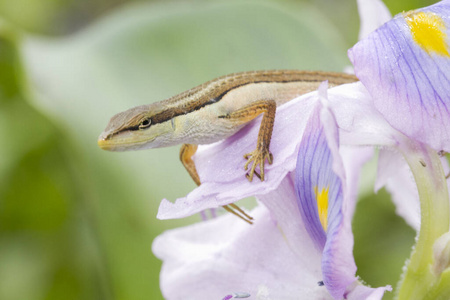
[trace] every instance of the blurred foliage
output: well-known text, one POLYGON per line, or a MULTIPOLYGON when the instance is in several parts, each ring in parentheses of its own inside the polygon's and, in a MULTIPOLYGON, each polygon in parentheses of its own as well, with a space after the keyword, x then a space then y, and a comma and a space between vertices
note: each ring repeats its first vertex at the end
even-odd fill
MULTIPOLYGON (((171 199, 182 196, 195 186, 177 161, 178 148, 160 149, 131 153, 106 153, 96 147, 96 138, 113 114, 129 107, 159 100, 215 77, 231 72, 258 69, 286 68, 340 70, 348 64, 345 50, 357 41, 358 17, 354 1, 222 1, 169 1, 75 0, 0 0, 0 68, 0 263, 0 299, 161 299, 158 284, 160 262, 151 254, 151 243, 154 237, 166 229, 197 221, 197 216, 183 220, 157 221, 155 217, 159 201, 164 197, 171 199)), ((396 284, 415 235, 395 213, 387 194, 360 200, 355 219, 355 255, 361 277, 372 285, 396 284)), ((391 0, 386 3, 394 13, 430 4, 430 1, 408 1, 391 0)))
MULTIPOLYGON (((389 194, 382 189, 377 196, 369 196, 358 202, 357 209, 353 222, 353 229, 355 241, 354 252, 355 260, 358 267, 357 275, 361 277, 363 281, 374 287, 390 285, 395 289, 399 281, 403 266, 405 266, 406 261, 414 244, 415 231, 406 224, 404 220, 395 214, 395 208, 393 204, 389 199, 389 194)), ((393 299, 396 293, 386 293, 383 299, 393 299)))

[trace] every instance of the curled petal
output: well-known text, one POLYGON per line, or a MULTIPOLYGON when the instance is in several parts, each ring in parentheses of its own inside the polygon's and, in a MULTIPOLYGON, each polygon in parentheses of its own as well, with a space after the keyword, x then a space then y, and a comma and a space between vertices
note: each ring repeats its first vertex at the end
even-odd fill
POLYGON ((344 222, 342 209, 343 201, 343 187, 341 179, 332 169, 334 159, 327 141, 324 130, 321 124, 318 109, 310 119, 300 146, 297 164, 297 187, 300 210, 305 221, 307 230, 319 249, 324 252, 322 267, 325 285, 335 299, 342 298, 348 286, 357 279, 354 276, 356 268, 351 251, 353 244, 353 239, 338 240, 344 222), (342 251, 341 247, 348 248, 346 244, 350 242, 350 261, 338 262, 336 254, 342 251))
MULTIPOLYGON (((353 256, 353 237, 351 229, 351 219, 354 208, 357 184, 347 185, 346 170, 351 164, 345 164, 341 156, 339 146, 339 137, 335 117, 328 107, 330 103, 327 101, 326 89, 318 89, 324 107, 318 106, 312 113, 300 144, 297 163, 296 187, 297 191, 299 208, 307 230, 317 248, 323 251, 322 265, 323 281, 332 296, 336 299, 343 299, 356 288, 363 290, 367 293, 372 293, 372 289, 359 284, 355 275, 356 267, 353 256), (348 188, 356 189, 354 191, 348 190, 348 188)), ((369 156, 364 153, 364 159, 356 159, 360 164, 352 164, 357 171, 350 171, 352 180, 357 180, 357 176, 362 164, 369 156)), ((385 287, 383 291, 391 287, 385 287)))

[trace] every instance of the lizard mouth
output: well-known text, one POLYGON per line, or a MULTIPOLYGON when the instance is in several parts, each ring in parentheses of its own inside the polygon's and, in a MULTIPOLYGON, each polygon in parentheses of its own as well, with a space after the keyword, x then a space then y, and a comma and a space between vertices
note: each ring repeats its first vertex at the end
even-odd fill
POLYGON ((113 136, 110 132, 104 131, 99 137, 97 142, 99 147, 104 150, 113 151, 118 147, 118 145, 117 141, 112 141, 113 136))
POLYGON ((122 133, 118 134, 106 134, 104 133, 99 137, 97 142, 99 147, 104 150, 111 151, 121 151, 138 150, 144 148, 146 148, 142 147, 150 141, 147 139, 137 139, 130 134, 126 134, 122 133))
POLYGON ((116 143, 111 143, 111 141, 105 138, 101 138, 101 136, 98 140, 98 145, 101 149, 110 151, 114 151, 114 148, 118 147, 116 143))
POLYGON ((144 149, 145 149, 146 142, 141 142, 137 141, 129 142, 124 141, 122 142, 113 141, 109 140, 99 139, 98 142, 98 146, 103 150, 118 152, 129 151, 144 149))

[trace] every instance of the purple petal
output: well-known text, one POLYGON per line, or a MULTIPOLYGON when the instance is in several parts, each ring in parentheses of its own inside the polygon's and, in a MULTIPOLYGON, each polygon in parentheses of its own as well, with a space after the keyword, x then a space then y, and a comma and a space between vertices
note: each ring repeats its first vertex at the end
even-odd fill
MULTIPOLYGON (((324 106, 321 112, 321 121, 324 126, 323 129, 327 138, 326 141, 333 159, 332 170, 327 170, 336 174, 342 185, 342 192, 340 200, 336 199, 335 204, 340 204, 339 207, 329 209, 330 218, 326 244, 324 249, 322 263, 322 268, 325 284, 332 295, 337 299, 348 298, 356 299, 358 298, 348 296, 353 293, 370 295, 370 299, 381 299, 385 291, 390 291, 391 287, 372 288, 364 286, 359 282, 355 275, 356 271, 356 267, 353 255, 353 235, 351 227, 351 222, 355 206, 361 168, 372 157, 372 150, 365 148, 341 148, 339 139, 337 119, 337 112, 330 109, 333 105, 329 99, 336 97, 325 90, 321 94, 321 99, 324 106)), ((367 114, 366 118, 374 117, 367 114)), ((384 126, 382 121, 379 126, 384 126)), ((329 90, 335 93, 335 90, 329 90)), ((366 299, 361 297, 359 299, 366 299)))
POLYGON ((275 190, 264 195, 261 195, 257 197, 269 210, 277 226, 285 238, 291 249, 297 255, 304 265, 307 270, 316 270, 320 271, 321 257, 321 251, 317 251, 314 241, 310 239, 306 227, 305 221, 301 216, 299 208, 297 204, 296 192, 293 172, 290 172, 275 190), (304 249, 314 249, 316 254, 305 256, 304 249))
MULTIPOLYGON (((275 220, 271 217, 271 213, 264 206, 260 205, 251 212, 256 219, 255 224, 251 226, 231 215, 226 215, 215 219, 178 229, 168 231, 156 238, 153 244, 153 251, 163 262, 160 280, 161 290, 166 299, 223 299, 224 295, 232 295, 237 292, 250 294, 255 299, 290 299, 294 297, 305 299, 331 299, 326 289, 317 285, 318 281, 322 280, 320 268, 320 254, 311 243, 304 243, 299 251, 301 255, 295 254, 287 243, 286 238, 280 231, 275 220), (317 264, 310 264, 313 260, 317 264)), ((281 206, 285 200, 274 195, 273 202, 279 202, 281 206)), ((306 231, 302 239, 308 239, 306 231)))
MULTIPOLYGON (((343 162, 339 148, 339 137, 335 117, 329 109, 330 104, 327 98, 326 90, 318 89, 324 108, 318 107, 311 115, 300 145, 297 163, 297 172, 296 185, 299 202, 299 208, 304 219, 307 231, 319 249, 323 249, 322 268, 324 284, 335 299, 342 299, 356 288, 363 289, 370 293, 372 289, 360 286, 355 275, 356 267, 353 256, 353 237, 351 229, 351 220, 354 208, 358 177, 361 166, 370 156, 364 151, 356 163, 343 162), (319 216, 323 210, 324 205, 319 205, 320 199, 318 191, 326 191, 326 222, 319 216), (350 179, 356 182, 347 185, 346 170, 351 174, 350 179)), ((347 154, 346 158, 351 158, 347 154)))
MULTIPOLYGON (((334 145, 330 147, 320 117, 320 107, 312 115, 310 119, 300 146, 297 163, 297 177, 296 181, 299 201, 299 207, 303 217, 306 221, 306 227, 311 237, 319 248, 323 250, 324 254, 322 262, 323 280, 331 295, 336 299, 342 298, 348 286, 355 281, 356 266, 353 260, 352 252, 353 242, 351 234, 351 228, 344 227, 344 222, 342 209, 343 199, 343 182, 344 178, 340 178, 333 170, 334 160, 340 160, 339 156, 334 158, 330 148, 337 151, 338 137, 332 133, 330 142, 334 145), (319 209, 319 191, 326 191, 326 216, 327 222, 321 222, 318 212, 324 208, 319 209), (349 236, 341 230, 350 231, 350 241, 345 237, 349 236), (342 233, 345 240, 339 240, 342 233), (341 253, 348 249, 350 253, 341 253), (341 262, 336 259, 346 259, 341 262)), ((343 173, 341 168, 338 173, 343 173)))
POLYGON ((328 216, 323 219, 332 221, 332 211, 334 218, 339 210, 342 200, 342 185, 340 179, 332 170, 333 159, 319 118, 320 107, 318 107, 309 120, 299 150, 296 170, 297 170, 296 188, 298 192, 299 206, 303 218, 306 222, 306 228, 311 237, 316 243, 320 251, 324 248, 326 240, 326 230, 330 227, 322 224, 318 212, 318 204, 317 195, 323 191, 327 194, 328 210, 324 213, 328 216))
POLYGON ((221 300, 229 300, 235 298, 235 299, 240 298, 238 299, 247 298, 251 296, 251 295, 247 293, 232 293, 234 294, 227 295, 221 300))
POLYGON ((450 13, 450 1, 443 1, 429 7, 412 12, 400 14, 363 40, 357 43, 349 52, 349 56, 355 68, 355 73, 373 97, 375 106, 385 117, 392 126, 412 138, 428 144, 435 149, 450 151, 450 95, 447 90, 450 83, 450 57, 448 43, 448 33, 450 13))

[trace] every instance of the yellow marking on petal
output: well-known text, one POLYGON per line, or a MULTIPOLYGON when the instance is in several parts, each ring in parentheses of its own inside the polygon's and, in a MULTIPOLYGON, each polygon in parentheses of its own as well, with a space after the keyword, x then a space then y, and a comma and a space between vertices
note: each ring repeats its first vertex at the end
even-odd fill
POLYGON ((450 57, 447 46, 447 41, 446 26, 444 20, 439 16, 431 12, 417 12, 411 11, 404 14, 404 17, 412 35, 414 41, 429 54, 433 52, 441 55, 450 57))
POLYGON ((318 211, 319 219, 323 228, 326 233, 327 230, 327 225, 328 205, 328 197, 329 187, 323 188, 319 193, 319 190, 317 186, 313 188, 315 189, 314 190, 317 202, 318 211))

